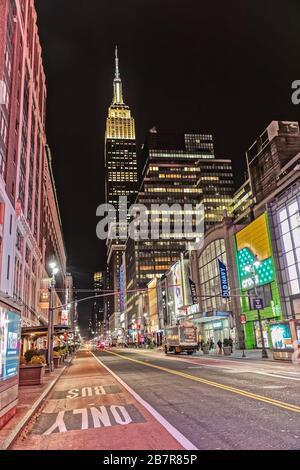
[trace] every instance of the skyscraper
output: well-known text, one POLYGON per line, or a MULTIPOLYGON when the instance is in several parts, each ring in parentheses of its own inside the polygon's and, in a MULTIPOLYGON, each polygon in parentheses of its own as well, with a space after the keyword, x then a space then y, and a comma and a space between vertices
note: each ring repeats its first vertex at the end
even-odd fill
MULTIPOLYGON (((128 196, 128 204, 133 203, 136 197, 138 184, 138 172, 136 150, 135 122, 131 114, 130 108, 124 103, 123 94, 122 82, 119 69, 119 64, 118 51, 116 46, 115 55, 115 75, 113 83, 113 100, 108 112, 105 137, 105 195, 106 203, 112 204, 117 211, 120 209, 119 204, 119 197, 128 196)), ((115 291, 119 289, 119 274, 123 252, 125 248, 124 241, 120 240, 117 232, 115 238, 109 238, 107 244, 107 263, 109 275, 108 286, 110 290, 115 291)), ((120 301, 119 296, 112 296, 107 299, 106 310, 109 316, 120 311, 120 301)), ((128 208, 122 207, 123 211, 128 208)))
POLYGON ((259 136, 247 152, 247 159, 251 188, 255 202, 258 206, 261 202, 264 207, 266 201, 265 200, 278 186, 278 178, 282 168, 300 152, 300 131, 298 122, 288 121, 272 121, 265 131, 259 136))
MULTIPOLYGON (((162 225, 163 220, 168 216, 168 210, 164 209, 160 212, 152 208, 153 204, 159 205, 166 204, 170 206, 174 204, 179 205, 181 209, 178 214, 184 216, 186 210, 183 205, 191 205, 194 213, 199 204, 203 204, 205 208, 204 221, 204 226, 207 230, 212 226, 223 219, 225 211, 229 209, 234 191, 232 164, 230 160, 220 159, 215 158, 213 139, 212 135, 204 133, 175 134, 160 132, 154 127, 149 132, 142 150, 142 157, 145 164, 142 177, 142 182, 137 199, 137 203, 145 205, 148 210, 149 219, 162 225)), ((176 234, 169 235, 161 232, 158 239, 136 240, 128 239, 126 247, 126 278, 128 291, 143 288, 153 279, 159 279, 180 257, 181 253, 186 250, 188 240, 185 236, 176 234)), ((143 322, 142 301, 140 293, 134 292, 127 295, 126 311, 128 328, 133 332, 135 324, 142 332, 143 322)), ((195 232, 195 224, 193 224, 193 235, 195 232)))
MULTIPOLYGON (((104 297, 95 298, 93 304, 89 321, 89 336, 92 337, 96 335, 100 335, 103 329, 104 311, 104 297)), ((94 287, 95 295, 99 294, 100 296, 103 292, 104 288, 104 272, 96 272, 93 279, 94 283, 94 287)))
POLYGON ((111 106, 109 107, 106 125, 105 142, 105 177, 106 203, 113 204, 116 209, 118 208, 118 200, 119 196, 127 196, 133 202, 136 196, 138 179, 137 170, 136 143, 135 128, 135 122, 131 114, 130 108, 124 102, 123 95, 122 82, 119 70, 119 65, 118 52, 116 47, 115 54, 115 76, 113 84, 113 100, 111 106))

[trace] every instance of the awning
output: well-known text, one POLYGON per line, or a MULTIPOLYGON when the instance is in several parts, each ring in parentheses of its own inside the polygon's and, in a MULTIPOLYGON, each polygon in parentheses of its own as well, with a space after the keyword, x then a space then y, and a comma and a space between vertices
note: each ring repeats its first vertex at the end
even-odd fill
MULTIPOLYGON (((48 332, 48 327, 46 326, 35 326, 31 327, 25 327, 21 329, 21 336, 25 337, 26 336, 47 336, 48 332)), ((54 325, 54 330, 55 334, 62 334, 71 330, 71 326, 58 325, 54 325)))
POLYGON ((228 320, 228 317, 222 316, 210 316, 212 317, 208 317, 194 318, 193 319, 191 318, 190 320, 196 323, 200 323, 200 324, 204 323, 208 323, 217 321, 228 320))

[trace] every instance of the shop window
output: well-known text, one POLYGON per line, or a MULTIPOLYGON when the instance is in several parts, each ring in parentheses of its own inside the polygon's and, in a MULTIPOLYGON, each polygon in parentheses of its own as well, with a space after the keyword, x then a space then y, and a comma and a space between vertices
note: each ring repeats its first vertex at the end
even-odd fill
POLYGON ((293 238, 294 244, 296 248, 299 247, 300 247, 300 230, 299 228, 295 228, 297 229, 293 230, 292 235, 293 233, 293 238))
POLYGON ((290 231, 289 224, 288 220, 286 220, 280 224, 281 228, 282 235, 283 234, 285 234, 289 232, 290 231))
POLYGON ((297 279, 290 281, 290 283, 291 295, 296 295, 300 293, 299 283, 297 279))
POLYGON ((297 201, 295 201, 295 202, 289 205, 288 207, 288 211, 290 216, 294 215, 299 210, 297 201))
POLYGON ((296 261, 295 260, 295 256, 293 251, 290 252, 285 255, 286 257, 286 262, 287 266, 290 266, 295 265, 296 261))
POLYGON ((284 209, 283 210, 279 212, 279 218, 280 222, 281 222, 287 219, 287 211, 288 210, 284 209))
POLYGON ((286 253, 292 250, 293 248, 291 236, 289 233, 287 233, 283 236, 284 252, 286 253))

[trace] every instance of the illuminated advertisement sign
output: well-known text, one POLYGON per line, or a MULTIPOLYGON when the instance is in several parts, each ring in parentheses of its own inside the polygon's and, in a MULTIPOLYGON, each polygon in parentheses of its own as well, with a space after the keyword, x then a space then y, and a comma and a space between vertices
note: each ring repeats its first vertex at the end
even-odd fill
POLYGON ((120 270, 119 282, 120 294, 120 311, 123 312, 125 311, 125 305, 124 286, 124 267, 125 266, 121 265, 120 270))
POLYGON ((0 381, 4 381, 18 375, 19 363, 20 339, 20 319, 19 315, 0 306, 0 381))
POLYGON ((270 327, 270 331, 272 340, 272 344, 274 349, 279 350, 293 349, 293 344, 291 331, 290 326, 288 323, 281 323, 279 324, 271 324, 270 327))
POLYGON ((174 285, 175 308, 176 313, 183 305, 182 279, 181 272, 181 263, 177 262, 173 267, 172 269, 174 285))
POLYGON ((266 214, 264 214, 250 224, 236 235, 237 259, 239 270, 239 278, 240 286, 243 291, 247 291, 253 289, 255 285, 260 286, 270 283, 275 280, 275 271, 270 241, 268 232, 268 228, 266 214), (259 262, 256 267, 254 263, 257 259, 259 262), (248 269, 250 265, 251 270, 248 269))

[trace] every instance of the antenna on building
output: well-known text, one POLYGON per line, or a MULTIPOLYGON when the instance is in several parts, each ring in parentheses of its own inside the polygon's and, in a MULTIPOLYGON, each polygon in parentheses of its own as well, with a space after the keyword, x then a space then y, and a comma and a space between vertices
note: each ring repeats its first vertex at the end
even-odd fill
POLYGON ((118 48, 116 44, 115 49, 115 77, 116 79, 120 79, 119 66, 118 52, 118 48))

